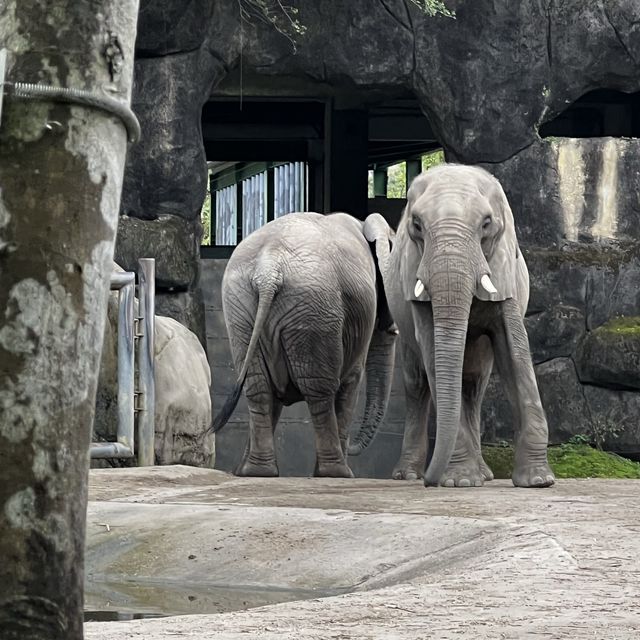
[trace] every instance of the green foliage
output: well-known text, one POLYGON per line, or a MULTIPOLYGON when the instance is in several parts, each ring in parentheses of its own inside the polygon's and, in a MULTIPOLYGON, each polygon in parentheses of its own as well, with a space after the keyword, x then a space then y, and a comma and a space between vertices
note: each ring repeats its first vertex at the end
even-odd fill
POLYGON ((422 171, 425 171, 434 166, 441 164, 445 162, 444 153, 443 149, 440 149, 421 156, 422 171))
MULTIPOLYGON (((269 24, 279 33, 289 40, 295 53, 297 46, 297 39, 305 34, 307 27, 298 17, 298 7, 286 4, 280 0, 238 0, 242 20, 250 21, 255 18, 269 24)), ((444 0, 410 0, 413 4, 426 14, 433 17, 440 16, 451 18, 455 18, 455 12, 447 8, 444 0)))
POLYGON ((406 198, 406 162, 401 162, 388 168, 387 173, 388 178, 387 187, 387 198, 406 198))
MULTIPOLYGON (((571 442, 562 445, 549 447, 548 452, 549 463, 558 478, 619 478, 640 479, 640 463, 635 462, 610 453, 603 452, 593 448, 584 442, 584 437, 588 440, 590 436, 574 436, 571 442)), ((485 460, 493 472, 496 478, 511 478, 514 453, 512 447, 484 445, 482 451, 485 460)))
POLYGON ((427 14, 431 16, 441 15, 446 17, 455 18, 455 12, 448 9, 443 1, 439 0, 409 0, 427 14))
POLYGON ((201 245, 206 246, 210 246, 211 244, 212 225, 211 212, 211 200, 210 183, 207 179, 207 189, 201 212, 201 221, 203 228, 203 235, 201 241, 201 245))
MULTIPOLYGON (((387 168, 387 198, 405 198, 407 189, 406 174, 406 162, 400 162, 387 168)), ((421 168, 424 172, 431 167, 445 162, 443 149, 431 152, 421 156, 421 168)), ((373 197, 373 179, 370 173, 369 193, 372 194, 368 197, 373 197)))
POLYGON ((297 7, 285 4, 280 0, 238 0, 242 20, 250 21, 254 18, 258 19, 270 25, 279 33, 289 40, 295 53, 297 46, 297 38, 304 35, 308 28, 298 20, 298 11, 297 7))

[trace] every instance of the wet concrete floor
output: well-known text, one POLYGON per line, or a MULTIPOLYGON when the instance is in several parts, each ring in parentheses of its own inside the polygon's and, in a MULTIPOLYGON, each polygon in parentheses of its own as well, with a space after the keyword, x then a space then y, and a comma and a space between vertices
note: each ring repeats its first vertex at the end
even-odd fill
POLYGON ((337 639, 388 638, 636 638, 640 632, 640 481, 562 480, 550 490, 519 490, 506 481, 494 481, 479 489, 425 489, 420 482, 307 478, 243 479, 214 471, 179 466, 92 470, 87 528, 87 609, 126 618, 139 613, 172 617, 112 622, 89 622, 84 626, 87 640, 114 638, 152 640, 183 638, 337 639))

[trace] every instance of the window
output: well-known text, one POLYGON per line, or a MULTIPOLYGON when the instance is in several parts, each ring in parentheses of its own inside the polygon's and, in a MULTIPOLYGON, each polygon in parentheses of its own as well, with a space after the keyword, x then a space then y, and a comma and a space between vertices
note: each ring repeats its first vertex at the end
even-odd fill
POLYGON ((443 150, 437 149, 405 161, 373 165, 375 169, 370 169, 368 173, 368 198, 382 197, 389 199, 406 199, 406 191, 411 182, 420 172, 445 161, 443 150))
POLYGON ((202 209, 203 237, 202 246, 234 246, 251 233, 271 220, 296 211, 305 211, 308 207, 308 168, 305 162, 252 162, 246 163, 224 162, 209 162, 208 166, 209 170, 209 189, 202 209))

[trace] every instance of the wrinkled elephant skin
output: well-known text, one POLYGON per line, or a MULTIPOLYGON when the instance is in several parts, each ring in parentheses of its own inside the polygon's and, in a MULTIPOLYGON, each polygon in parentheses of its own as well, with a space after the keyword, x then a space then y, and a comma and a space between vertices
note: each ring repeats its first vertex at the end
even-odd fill
MULTIPOLYGON (((392 477, 399 479, 415 479, 424 475, 424 484, 475 488, 494 477, 480 451, 480 407, 495 359, 516 422, 514 484, 523 487, 544 487, 554 484, 554 476, 547 462, 548 429, 536 382, 523 320, 529 297, 529 275, 516 238, 512 213, 500 183, 487 172, 477 167, 447 164, 428 170, 416 178, 409 189, 406 205, 391 252, 378 257, 391 313, 399 328, 407 403, 403 450, 392 477), (427 455, 427 418, 430 413, 436 420, 436 442, 428 469, 424 472, 427 455)), ((372 214, 365 222, 365 231, 370 242, 387 233, 380 214, 372 214)))
MULTIPOLYGON (((275 220, 254 232, 241 242, 228 263, 222 283, 223 311, 239 381, 233 394, 214 422, 214 430, 221 428, 230 417, 243 385, 249 409, 249 437, 243 458, 235 474, 247 476, 277 476, 279 472, 274 449, 274 431, 283 405, 304 401, 308 404, 315 433, 316 459, 315 476, 353 477, 347 462, 347 436, 362 376, 366 369, 367 401, 361 439, 351 447, 354 452, 372 437, 384 414, 390 391, 396 335, 381 288, 374 252, 363 234, 363 223, 346 214, 293 213, 275 220)), ((390 230, 387 226, 382 243, 389 245, 390 230)))

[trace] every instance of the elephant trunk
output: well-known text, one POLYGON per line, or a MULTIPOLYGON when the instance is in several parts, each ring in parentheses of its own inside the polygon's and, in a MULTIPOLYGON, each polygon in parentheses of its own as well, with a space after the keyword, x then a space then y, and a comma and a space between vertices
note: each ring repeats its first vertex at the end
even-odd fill
POLYGON ((467 271, 462 271, 458 265, 464 265, 469 263, 468 253, 457 256, 449 254, 445 256, 437 256, 430 261, 428 283, 432 303, 434 334, 435 393, 437 420, 436 441, 432 458, 423 479, 426 486, 437 486, 449 463, 455 447, 460 420, 462 387, 462 375, 467 329, 471 304, 476 284, 476 272, 466 267, 467 271))
POLYGON ((378 327, 374 330, 367 355, 366 366, 366 398, 363 422, 354 439, 349 444, 347 453, 352 456, 356 456, 363 452, 372 441, 385 415, 389 399, 393 375, 396 336, 394 330, 382 329, 378 327))

